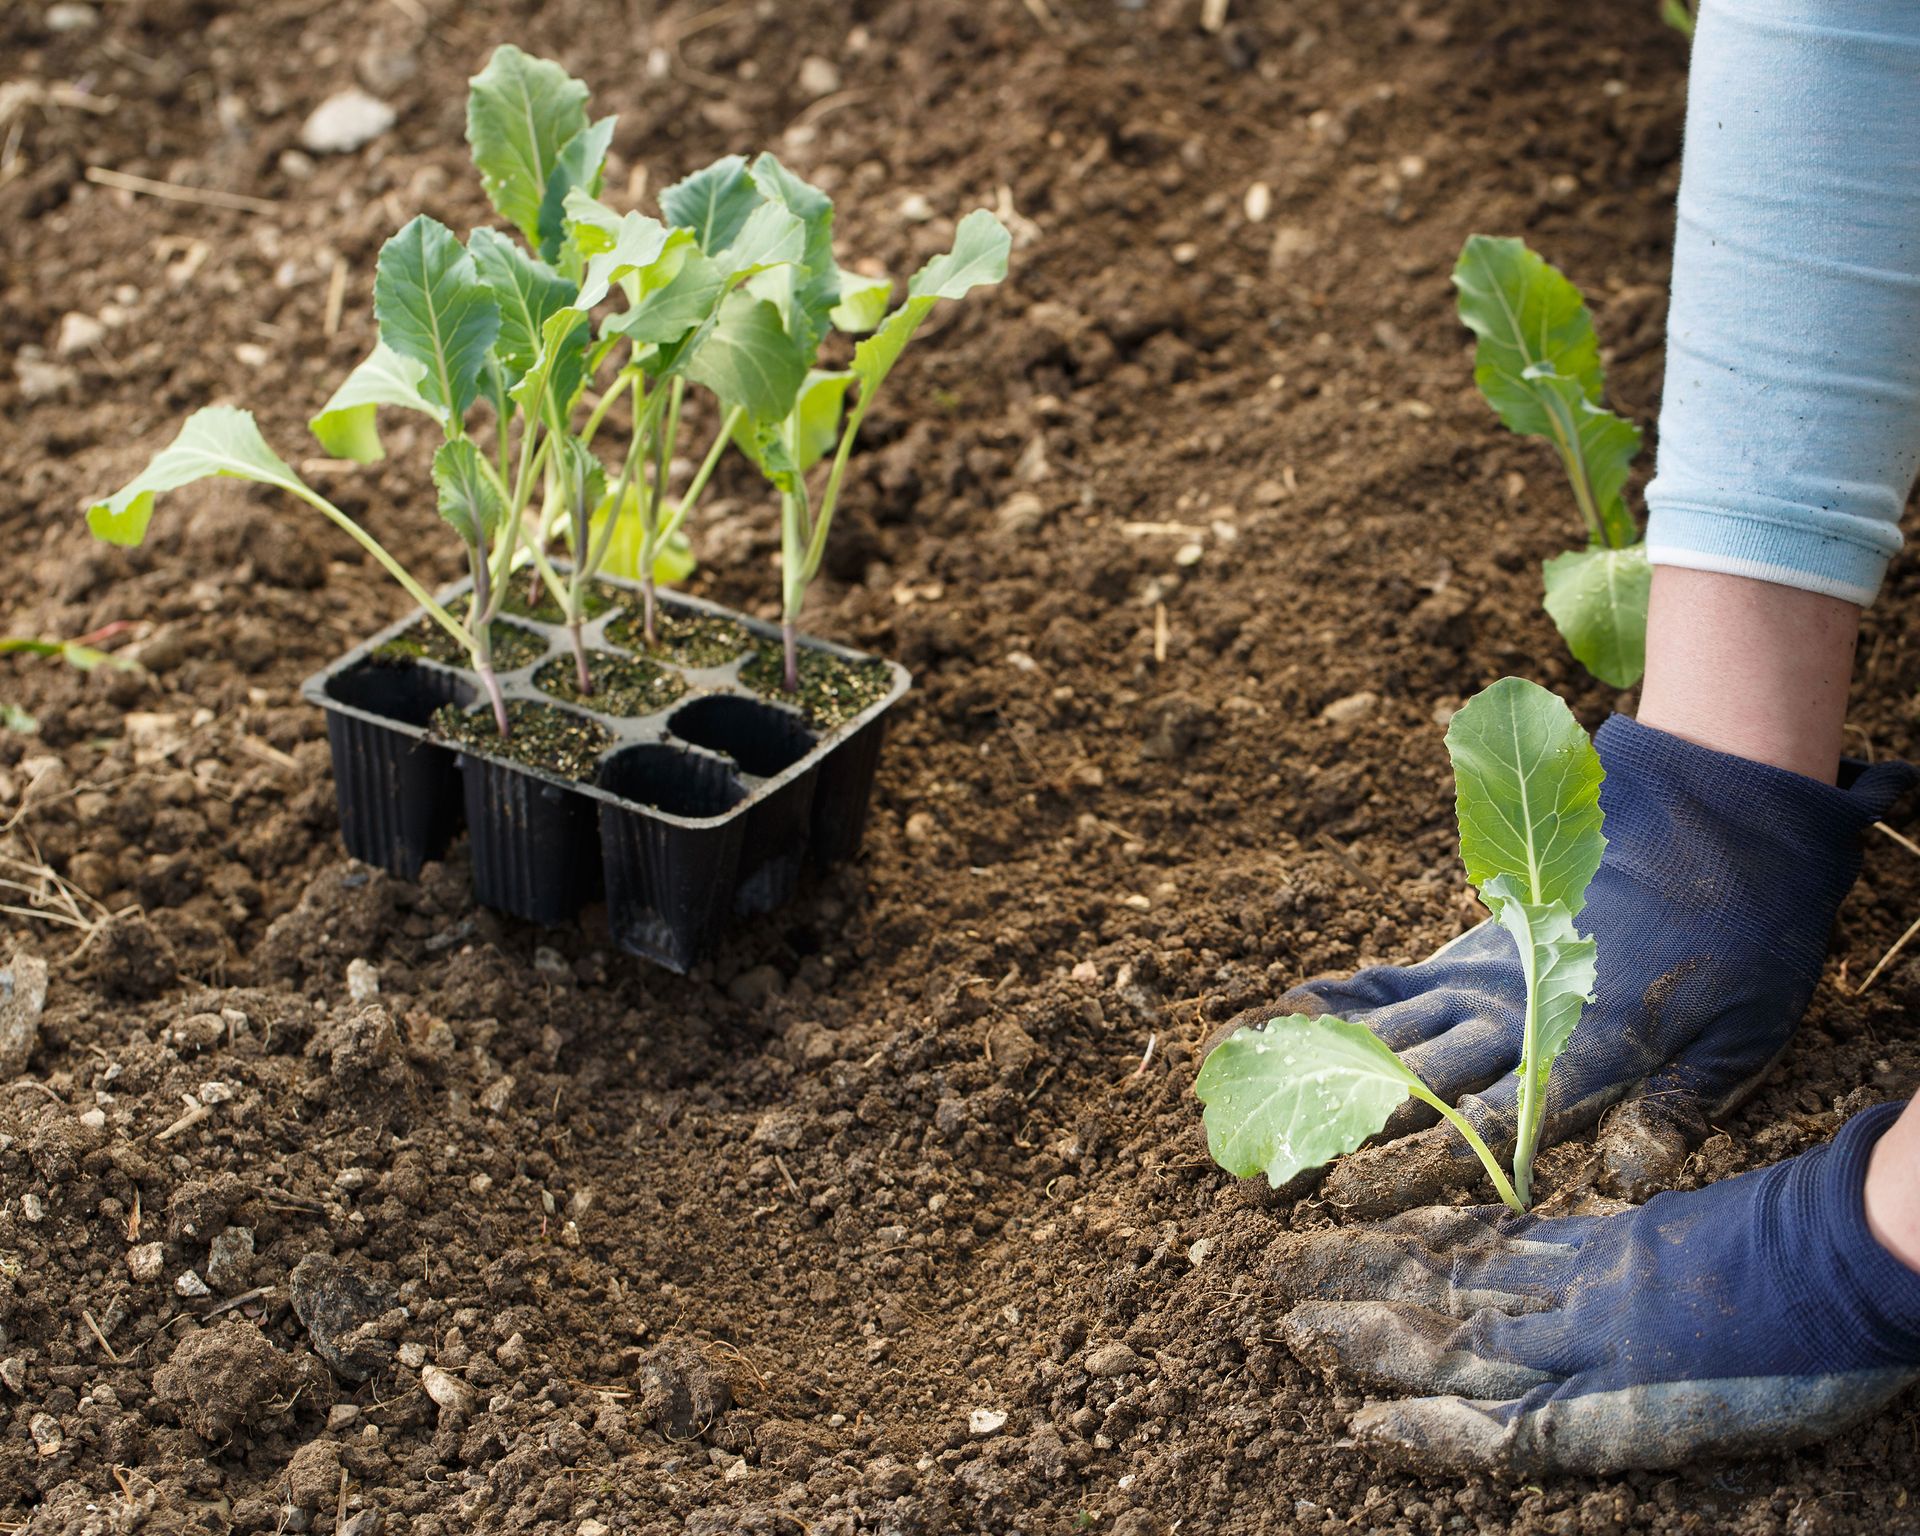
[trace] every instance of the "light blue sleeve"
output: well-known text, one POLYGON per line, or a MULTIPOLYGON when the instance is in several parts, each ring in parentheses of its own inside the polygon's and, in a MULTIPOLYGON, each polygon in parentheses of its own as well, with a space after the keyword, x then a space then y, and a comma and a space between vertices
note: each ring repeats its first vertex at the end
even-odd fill
POLYGON ((1902 540, 1897 523, 1920 464, 1920 0, 1704 0, 1693 49, 1656 477, 1647 490, 1652 562, 1753 577, 1867 604, 1902 540))

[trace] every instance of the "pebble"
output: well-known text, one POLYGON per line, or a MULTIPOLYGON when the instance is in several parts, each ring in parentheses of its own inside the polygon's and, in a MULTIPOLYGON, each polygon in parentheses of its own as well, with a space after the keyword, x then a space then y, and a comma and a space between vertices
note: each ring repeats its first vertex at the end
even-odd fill
POLYGON ((44 1007, 48 982, 48 968, 45 961, 17 950, 8 969, 0 974, 0 1079, 11 1079, 23 1073, 38 1042, 40 1021, 44 1007))
POLYGON ((105 1110, 96 1106, 85 1111, 78 1117, 82 1125, 91 1130, 101 1130, 105 1128, 107 1119, 105 1110))
POLYGON ((67 365, 47 362, 40 358, 26 356, 24 351, 15 359, 14 369, 22 400, 32 402, 60 395, 78 384, 79 376, 76 370, 67 365))
POLYGON ((44 1222, 48 1209, 41 1197, 30 1192, 23 1195, 21 1201, 22 1210, 26 1220, 32 1223, 44 1222))
POLYGON ((1005 1411, 985 1408, 976 1408, 970 1412, 968 1422, 969 1431, 974 1436, 984 1438, 998 1433, 1007 1422, 1008 1415, 1005 1411))
POLYGON ((1370 712, 1378 702, 1377 695, 1370 691, 1361 691, 1331 702, 1320 713, 1320 719, 1330 724, 1344 724, 1358 720, 1370 712))
POLYGON ((255 1250, 252 1230, 242 1227, 228 1226, 211 1242, 206 1278, 212 1287, 224 1293, 231 1293, 243 1288, 250 1277, 255 1250))
POLYGON ((26 1368, 24 1360, 16 1356, 0 1360, 0 1383, 16 1395, 23 1395, 27 1382, 26 1368))
POLYGON ((1270 214, 1272 206, 1272 189, 1265 181, 1255 181, 1248 187, 1244 201, 1244 209, 1247 219, 1254 223, 1263 222, 1270 214))
POLYGON ((757 1006, 780 994, 784 986, 784 978, 778 969, 770 964, 761 964, 744 971, 727 984, 726 990, 729 998, 739 1005, 750 1007, 757 1006))
POLYGON ((336 1432, 350 1428, 360 1420, 362 1409, 355 1403, 337 1403, 329 1410, 327 1424, 328 1430, 336 1432))
POLYGON ((95 7, 80 0, 63 0, 49 6, 45 14, 45 23, 49 30, 57 34, 64 34, 90 30, 98 24, 99 14, 95 7))
POLYGON ((923 845, 931 841, 938 829, 938 823, 931 813, 919 810, 908 817, 905 825, 904 834, 908 842, 918 845, 923 845))
POLYGON ((1214 1245, 1213 1239, 1204 1237, 1197 1240, 1188 1247, 1187 1254, 1190 1263, 1197 1266, 1203 1262, 1210 1253, 1214 1245))
POLYGON ((385 102, 356 87, 329 96, 306 119, 299 132, 300 147, 317 154, 353 152, 388 131, 395 122, 395 110, 385 102))
POLYGON ((137 1283, 150 1283, 160 1278, 164 1267, 164 1245, 158 1241, 140 1245, 130 1250, 126 1256, 126 1263, 131 1279, 137 1283))
POLYGON ((411 1369, 419 1369, 425 1364, 425 1350, 423 1345, 417 1342, 411 1341, 399 1345, 398 1358, 401 1365, 411 1369))
POLYGON ((234 346, 234 358, 245 367, 256 369, 264 366, 271 360, 272 352, 261 343, 245 342, 234 346))
POLYGON ((91 315, 75 311, 64 314, 60 322, 55 345, 56 354, 65 357, 88 351, 103 342, 108 332, 106 324, 91 315))
POLYGON ((349 962, 347 969, 347 987, 350 1001, 357 1004, 369 1001, 378 996, 380 991, 380 981, 378 968, 364 958, 355 958, 349 962))
POLYGON ((473 1394, 464 1382, 436 1364, 423 1367, 421 1374, 422 1385, 429 1398, 445 1411, 455 1413, 465 1413, 471 1410, 474 1400, 473 1394))
POLYGON ((924 195, 916 192, 907 194, 900 202, 898 211, 901 217, 909 222, 924 223, 934 218, 934 208, 924 195))
POLYGON ((842 79, 840 70, 831 60, 811 54, 802 60, 798 73, 798 88, 806 95, 816 98, 833 94, 841 89, 842 79))
POLYGON ((29 1432, 41 1457, 56 1455, 61 1449, 64 1437, 59 1421, 50 1414, 43 1412, 34 1414, 29 1423, 29 1432))
POLYGON ((195 1271, 188 1269, 177 1277, 174 1283, 174 1289, 179 1296, 189 1299, 205 1298, 211 1294, 209 1287, 195 1271))
POLYGON ((1108 1379, 1145 1371, 1148 1363, 1127 1345, 1115 1342, 1097 1347, 1087 1355, 1084 1364, 1089 1375, 1099 1379, 1108 1379))
POLYGON ((576 1536, 609 1536, 610 1527, 597 1519, 589 1518, 582 1520, 576 1528, 576 1536))

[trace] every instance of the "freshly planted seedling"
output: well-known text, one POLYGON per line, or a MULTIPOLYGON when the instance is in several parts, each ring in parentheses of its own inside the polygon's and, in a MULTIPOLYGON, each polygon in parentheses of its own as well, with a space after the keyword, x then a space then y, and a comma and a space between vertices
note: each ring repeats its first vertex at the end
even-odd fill
POLYGON ((1644 543, 1623 494, 1632 461, 1641 446, 1640 429, 1602 405, 1604 375, 1591 316, 1577 287, 1519 240, 1474 235, 1465 243, 1453 274, 1460 318, 1477 336, 1474 381, 1503 423, 1515 432, 1549 438, 1563 464, 1587 531, 1588 547, 1562 554, 1544 563, 1545 607, 1577 659, 1605 683, 1621 688, 1633 686, 1644 672, 1645 630, 1651 575, 1644 543))
POLYGON ((1478 1155, 1503 1203, 1519 1213, 1528 1207, 1552 1064, 1566 1045, 1594 988, 1597 946, 1574 927, 1605 847, 1599 793, 1603 772, 1590 740, 1562 701, 1535 684, 1507 677, 1480 693, 1453 717, 1445 739, 1455 772, 1461 857, 1482 901, 1515 943, 1527 987, 1511 1180, 1469 1120, 1435 1094, 1364 1026, 1331 1017, 1288 1016, 1237 1031, 1209 1055, 1196 1081, 1211 1153, 1220 1165, 1241 1178, 1264 1172, 1275 1187, 1362 1145, 1410 1094, 1443 1114, 1478 1155))

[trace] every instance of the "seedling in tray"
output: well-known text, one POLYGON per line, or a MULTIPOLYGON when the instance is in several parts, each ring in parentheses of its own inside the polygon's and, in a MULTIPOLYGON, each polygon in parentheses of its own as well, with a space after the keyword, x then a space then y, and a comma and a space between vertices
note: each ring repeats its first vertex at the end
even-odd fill
POLYGON ((1561 460, 1587 530, 1588 547, 1558 555, 1544 564, 1545 607, 1576 658, 1600 680, 1620 689, 1634 685, 1644 670, 1645 631, 1651 575, 1644 544, 1623 496, 1630 466, 1642 443, 1639 428, 1602 405, 1604 376, 1592 318, 1577 287, 1519 240, 1474 235, 1465 243, 1453 274, 1461 320, 1477 335, 1474 381, 1503 423, 1515 432, 1549 438, 1561 460))
POLYGON ((1365 1027, 1331 1017, 1280 1017, 1259 1028, 1242 1028, 1211 1052, 1196 1081, 1212 1156, 1242 1178, 1264 1171, 1275 1187, 1363 1144, 1410 1094, 1442 1113, 1478 1155, 1503 1203, 1520 1213, 1528 1206, 1552 1063, 1566 1045, 1594 988, 1597 945, 1574 928, 1605 847, 1599 798, 1603 769, 1583 729, 1559 699, 1533 683, 1507 677, 1480 693, 1454 716, 1445 739, 1455 770, 1461 855, 1482 901, 1515 942, 1527 988, 1511 1181, 1481 1136, 1365 1027))

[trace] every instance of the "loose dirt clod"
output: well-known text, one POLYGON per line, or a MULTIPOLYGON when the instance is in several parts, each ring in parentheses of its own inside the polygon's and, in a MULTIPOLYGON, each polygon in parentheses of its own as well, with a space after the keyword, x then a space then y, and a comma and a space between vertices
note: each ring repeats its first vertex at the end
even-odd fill
POLYGON ((170 1405, 182 1423, 205 1440, 218 1441, 273 1414, 272 1403, 288 1400, 301 1375, 291 1359, 276 1349, 252 1323, 233 1319, 188 1335, 154 1376, 154 1389, 160 1400, 170 1405))
POLYGON ((649 1351, 642 1361, 639 1373, 642 1411, 657 1430, 671 1440, 687 1440, 706 1433, 733 1404, 732 1388, 724 1376, 714 1369, 696 1346, 683 1340, 669 1340, 649 1351))
POLYGON ((318 1355, 337 1376, 349 1382, 364 1381, 391 1362, 395 1349, 379 1329, 380 1321, 398 1304, 395 1297, 344 1261, 322 1254, 309 1254, 296 1265, 288 1280, 289 1298, 318 1355))

